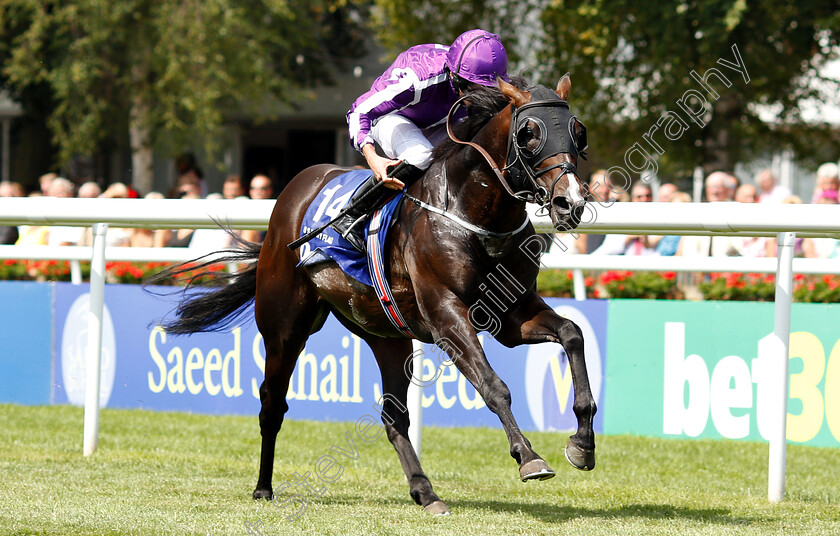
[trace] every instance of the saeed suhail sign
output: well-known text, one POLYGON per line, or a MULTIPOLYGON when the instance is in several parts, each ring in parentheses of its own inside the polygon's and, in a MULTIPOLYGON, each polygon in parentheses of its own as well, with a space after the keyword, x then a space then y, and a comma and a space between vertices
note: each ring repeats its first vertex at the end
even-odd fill
MULTIPOLYGON (((132 285, 110 285, 106 286, 100 402, 103 407, 140 408, 222 414, 257 415, 260 409, 259 388, 265 374, 265 346, 250 314, 247 321, 224 332, 174 336, 156 324, 174 308, 173 298, 147 293, 132 285)), ((384 396, 378 365, 366 344, 330 317, 322 329, 310 338, 298 359, 288 390, 289 419, 356 421, 384 396)), ((576 423, 572 410, 571 375, 563 349, 558 343, 507 349, 486 334, 481 337, 490 362, 511 389, 515 413, 522 429, 575 429, 576 423)), ((55 325, 53 403, 84 404, 89 296, 85 285, 56 284, 54 306, 55 325)), ((423 359, 423 423, 453 426, 500 426, 499 418, 490 411, 472 385, 436 346, 425 345, 423 359)), ((592 389, 602 409, 606 310, 606 302, 577 303, 570 300, 551 300, 558 312, 575 320, 584 329, 592 389)), ((601 412, 596 417, 596 430, 600 432, 601 412)), ((172 288, 161 288, 159 292, 172 292, 172 288)), ((411 356, 394 356, 405 360, 411 356)))

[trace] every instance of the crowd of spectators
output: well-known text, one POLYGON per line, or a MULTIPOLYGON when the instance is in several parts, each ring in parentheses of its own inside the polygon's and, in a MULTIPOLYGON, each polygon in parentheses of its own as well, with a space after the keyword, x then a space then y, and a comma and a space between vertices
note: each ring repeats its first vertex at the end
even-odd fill
MULTIPOLYGON (((568 234, 556 235, 548 254, 569 253, 600 255, 720 256, 775 257, 778 252, 775 238, 759 237, 700 236, 610 235, 583 234, 572 240, 568 234)), ((703 196, 705 203, 743 203, 798 204, 804 202, 780 184, 771 170, 765 168, 755 175, 752 182, 741 183, 733 174, 721 171, 711 173, 705 178, 703 196)), ((692 202, 692 197, 672 183, 663 183, 655 193, 649 184, 638 180, 629 189, 611 184, 605 170, 598 170, 592 173, 589 183, 590 199, 607 207, 614 202, 692 202)), ((839 166, 834 163, 826 163, 818 168, 815 178, 815 189, 810 203, 837 204, 840 187, 839 166)), ((797 240, 795 254, 800 257, 817 258, 840 258, 840 241, 832 238, 801 238, 797 240)))
MULTIPOLYGON (((563 253, 582 253, 596 255, 727 256, 771 257, 776 255, 776 241, 772 238, 758 237, 621 235, 582 234, 572 241, 568 235, 558 236, 551 248, 551 254, 558 253, 558 243, 563 245, 563 253)), ((238 175, 230 175, 223 181, 222 192, 209 194, 201 171, 191 159, 180 159, 175 163, 178 176, 172 189, 166 195, 151 191, 145 198, 199 199, 204 198, 233 199, 274 199, 276 195, 272 179, 259 173, 246 182, 238 175)), ((767 203, 803 203, 801 199, 782 186, 770 170, 762 170, 748 183, 741 184, 733 174, 720 171, 712 173, 704 180, 704 202, 767 203)), ((108 246, 171 247, 189 247, 204 250, 224 249, 233 245, 230 235, 222 229, 170 229, 158 230, 109 228, 106 238, 108 246)), ((651 202, 692 202, 691 196, 670 182, 660 185, 655 193, 645 181, 637 181, 630 187, 612 184, 604 169, 591 173, 589 188, 591 200, 607 206, 614 202, 646 203, 651 202)), ((90 229, 76 227, 24 226, 0 226, 0 243, 30 245, 89 245, 91 241, 90 229)), ((53 173, 39 177, 38 186, 29 196, 129 198, 139 197, 139 193, 123 183, 112 183, 103 190, 98 182, 88 181, 78 185, 53 173)), ((809 202, 817 204, 837 204, 840 181, 838 164, 825 163, 817 169, 814 193, 809 202)), ((800 239, 796 243, 796 255, 811 258, 840 258, 840 241, 830 238, 800 239)), ((0 185, 0 197, 21 197, 27 195, 21 184, 4 180, 0 185)), ((235 231, 242 239, 261 243, 266 233, 254 230, 235 231)))
MULTIPOLYGON (((209 193, 201 171, 190 159, 180 159, 175 163, 178 176, 173 187, 165 194, 153 190, 142 197, 149 199, 249 199, 272 199, 276 197, 271 179, 263 174, 255 175, 248 183, 238 175, 230 175, 224 181, 221 193, 209 193)), ((234 245, 234 241, 226 230, 220 229, 152 229, 108 227, 105 243, 110 246, 155 247, 189 247, 203 252, 227 248, 234 245)), ((39 196, 93 198, 140 198, 140 194, 130 186, 120 182, 113 183, 104 188, 96 181, 85 181, 79 185, 54 173, 47 173, 40 177, 36 188, 28 193, 21 183, 10 181, 0 181, 0 197, 34 197, 39 196)), ((17 226, 0 226, 0 244, 35 245, 92 245, 91 229, 86 227, 21 225, 17 226)), ((247 240, 260 242, 264 237, 264 232, 244 230, 233 233, 247 240)))

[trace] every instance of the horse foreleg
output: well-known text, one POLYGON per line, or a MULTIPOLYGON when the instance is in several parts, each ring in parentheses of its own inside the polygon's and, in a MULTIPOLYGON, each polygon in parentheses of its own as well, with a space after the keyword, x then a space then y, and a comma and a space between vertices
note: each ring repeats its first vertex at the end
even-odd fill
POLYGON ((371 348, 380 367, 383 383, 383 397, 381 401, 381 417, 389 440, 396 450, 410 487, 410 496, 426 511, 436 515, 444 515, 449 513, 448 507, 435 493, 429 480, 423 471, 415 451, 408 437, 409 417, 406 403, 412 365, 412 343, 404 339, 380 339, 369 336, 365 339, 371 348), (406 360, 409 360, 409 366, 405 368, 406 360))
POLYGON ((558 316, 538 295, 534 293, 527 297, 522 306, 509 312, 501 330, 496 336, 497 340, 506 346, 511 347, 523 344, 533 344, 547 342, 554 342, 562 345, 567 354, 572 375, 574 391, 573 410, 576 416, 578 425, 576 433, 571 436, 565 452, 567 460, 575 467, 582 470, 592 470, 595 465, 595 443, 593 420, 597 409, 595 401, 592 395, 584 355, 584 342, 581 330, 572 320, 558 316))
POLYGON ((435 325, 447 327, 441 329, 435 343, 447 352, 457 368, 471 383, 483 398, 488 408, 499 417, 508 438, 510 446, 510 455, 518 462, 520 469, 520 478, 524 481, 536 479, 542 480, 554 477, 555 473, 548 465, 533 449, 528 439, 524 437, 515 419, 511 409, 511 396, 509 388, 491 367, 482 348, 474 329, 467 319, 467 313, 465 309, 462 314, 439 320, 435 325))

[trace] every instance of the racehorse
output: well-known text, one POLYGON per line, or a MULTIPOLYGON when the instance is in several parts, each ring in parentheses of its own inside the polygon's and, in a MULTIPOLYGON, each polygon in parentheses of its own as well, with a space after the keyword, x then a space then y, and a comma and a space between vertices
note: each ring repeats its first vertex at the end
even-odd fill
MULTIPOLYGON (((395 302, 411 331, 421 342, 438 344, 501 420, 522 480, 551 478, 555 473, 533 449, 513 418, 510 390, 489 365, 477 335, 484 329, 506 346, 552 342, 561 343, 568 357, 574 386, 573 408, 578 426, 564 450, 568 461, 578 469, 591 470, 595 465, 593 419, 596 409, 585 368, 583 334, 575 323, 556 314, 535 291, 541 250, 524 206, 534 201, 549 213, 555 227, 572 230, 580 221, 585 195, 575 167, 585 148, 585 127, 571 114, 566 100, 572 84, 567 73, 553 90, 540 86, 528 88, 499 80, 499 88, 483 88, 466 96, 467 117, 450 132, 451 139, 435 149, 432 166, 408 191, 385 246, 389 260, 388 272, 395 302)), ((286 396, 293 369, 308 337, 320 329, 331 311, 340 322, 369 345, 381 371, 384 396, 381 402, 382 422, 402 464, 414 501, 435 515, 449 513, 447 505, 436 495, 408 438, 409 419, 404 407, 411 376, 412 339, 389 322, 373 289, 344 274, 333 261, 300 267, 301 252, 287 246, 300 236, 304 212, 329 179, 349 170, 330 165, 317 165, 300 172, 278 196, 263 245, 245 243, 242 250, 212 262, 249 262, 248 266, 229 276, 229 283, 201 293, 185 293, 174 318, 162 327, 175 334, 220 330, 233 324, 254 298, 256 323, 266 345, 265 378, 260 388, 261 409, 259 418, 262 440, 258 481, 252 497, 271 499, 275 441, 288 408, 286 396)), ((158 278, 176 277, 189 269, 175 267, 158 278)))

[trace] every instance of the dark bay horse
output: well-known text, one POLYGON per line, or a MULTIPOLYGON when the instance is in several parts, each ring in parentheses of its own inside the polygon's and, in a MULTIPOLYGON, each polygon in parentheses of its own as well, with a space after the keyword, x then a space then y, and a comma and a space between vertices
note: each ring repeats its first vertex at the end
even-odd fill
MULTIPOLYGON (((476 333, 487 330, 506 347, 554 341, 563 345, 569 360, 574 386, 573 408, 579 425, 564 451, 569 462, 578 469, 591 470, 595 465, 593 419, 597 407, 591 393, 584 359, 582 331, 571 321, 557 315, 536 292, 535 282, 539 267, 537 238, 525 210, 526 201, 536 202, 548 210, 556 228, 573 229, 580 220, 585 195, 574 168, 585 147, 585 128, 570 112, 566 99, 572 84, 567 74, 553 91, 540 85, 526 90, 500 80, 498 89, 479 90, 468 98, 469 114, 452 136, 469 142, 449 141, 436 149, 432 166, 411 188, 385 246, 389 261, 389 276, 395 301, 412 332, 424 343, 436 343, 482 396, 488 406, 501 420, 522 480, 551 478, 555 473, 533 449, 513 418, 510 390, 489 365, 476 333)), ((299 268, 300 252, 286 246, 299 236, 304 211, 328 180, 346 170, 328 164, 309 167, 294 178, 278 197, 263 245, 245 244, 243 250, 221 259, 250 263, 230 278, 229 283, 206 292, 185 294, 175 318, 163 327, 176 334, 221 330, 233 324, 254 298, 256 323, 264 339, 266 352, 265 379, 260 388, 261 410, 259 418, 262 438, 259 475, 253 498, 273 498, 272 477, 276 438, 288 408, 286 395, 295 364, 309 336, 320 329, 331 311, 350 330, 370 345, 381 372, 383 385, 382 420, 408 479, 411 497, 426 510, 436 514, 448 514, 448 508, 433 491, 408 438, 409 421, 405 406, 411 371, 412 341, 389 322, 373 289, 345 275, 332 261, 299 268)), ((161 277, 179 276, 177 266, 161 277)))

